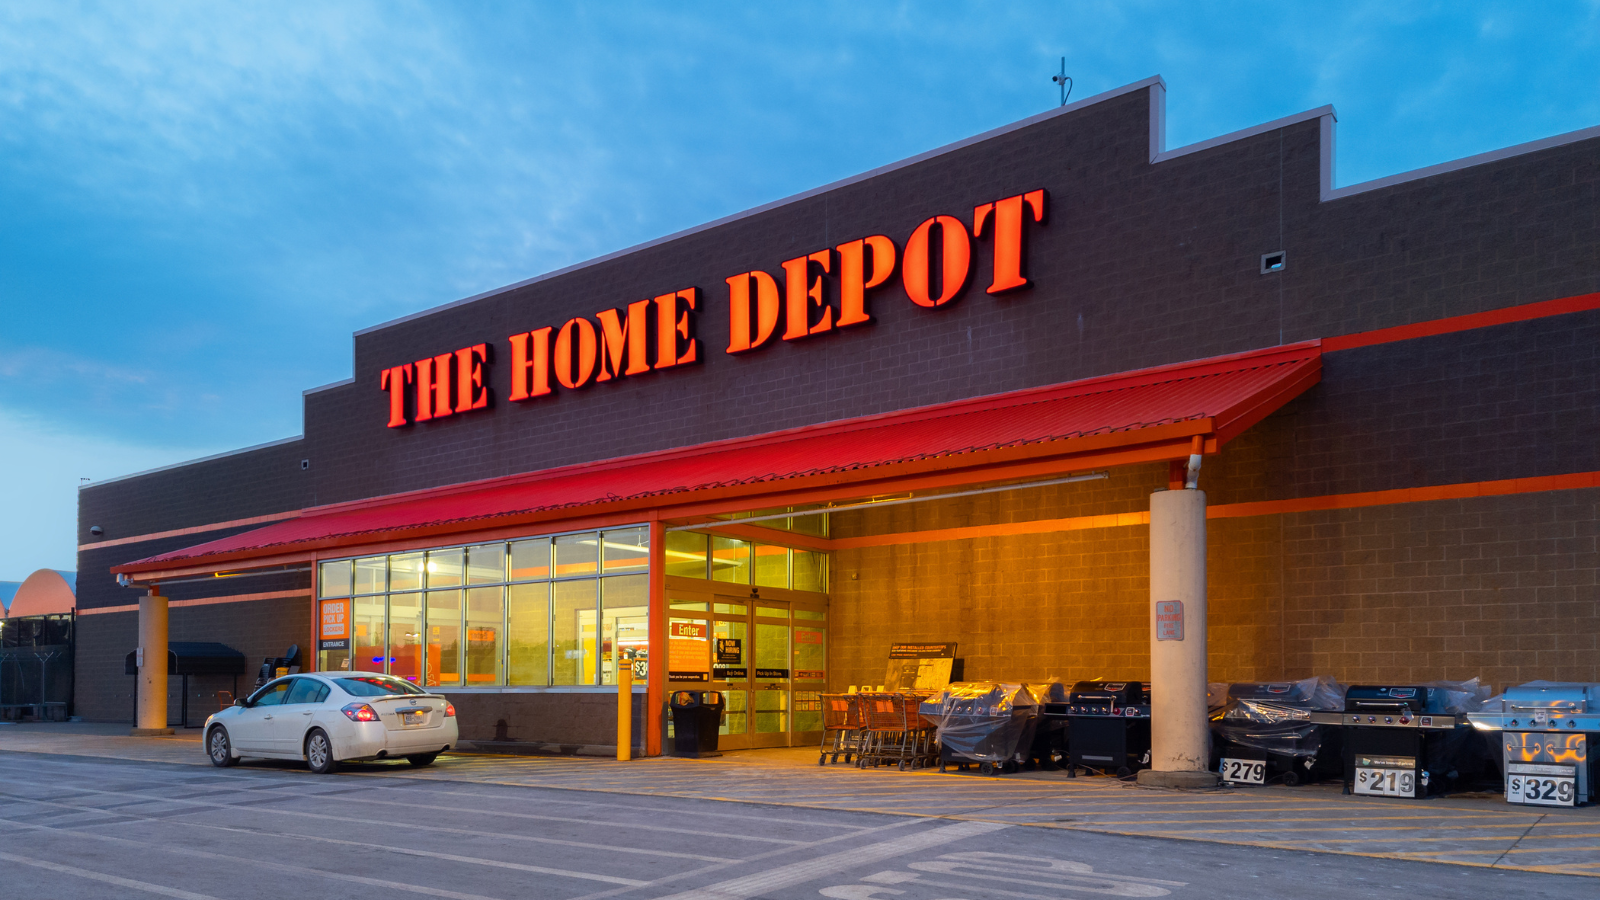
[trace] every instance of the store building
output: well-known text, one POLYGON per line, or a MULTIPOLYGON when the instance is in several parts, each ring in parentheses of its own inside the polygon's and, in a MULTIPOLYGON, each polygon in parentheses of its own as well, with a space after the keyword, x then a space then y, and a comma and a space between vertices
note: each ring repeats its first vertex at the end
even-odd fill
POLYGON ((1600 128, 1364 184, 1332 188, 1334 115, 1327 107, 1177 150, 1163 148, 1164 84, 1154 78, 811 192, 564 270, 356 333, 353 379, 305 392, 303 436, 81 489, 77 710, 88 719, 128 720, 133 685, 122 660, 139 642, 140 602, 174 640, 221 641, 257 661, 299 644, 303 667, 385 669, 452 695, 466 739, 603 752, 613 741, 617 667, 638 671, 635 734, 644 751, 659 752, 664 691, 694 683, 729 691, 728 745, 766 747, 814 740, 819 691, 882 682, 890 642, 956 642, 967 679, 1144 678, 1152 665, 1151 494, 1196 483, 1204 492, 1206 566, 1198 611, 1213 681, 1334 675, 1346 681, 1446 678, 1600 680, 1596 640, 1600 258, 1600 128))

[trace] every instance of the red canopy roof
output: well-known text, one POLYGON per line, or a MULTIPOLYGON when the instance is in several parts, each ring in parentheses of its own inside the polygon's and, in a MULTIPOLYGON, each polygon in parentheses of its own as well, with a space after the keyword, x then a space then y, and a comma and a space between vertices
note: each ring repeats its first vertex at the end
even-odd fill
POLYGON ((115 567, 112 571, 131 574, 227 564, 296 552, 564 519, 627 510, 659 510, 712 499, 773 497, 803 489, 865 490, 891 483, 903 491, 908 477, 938 473, 945 485, 961 480, 951 472, 970 472, 969 482, 1186 456, 1193 436, 1200 435, 1209 453, 1312 385, 1320 378, 1320 344, 1316 341, 731 440, 306 510, 301 516, 247 532, 115 567))

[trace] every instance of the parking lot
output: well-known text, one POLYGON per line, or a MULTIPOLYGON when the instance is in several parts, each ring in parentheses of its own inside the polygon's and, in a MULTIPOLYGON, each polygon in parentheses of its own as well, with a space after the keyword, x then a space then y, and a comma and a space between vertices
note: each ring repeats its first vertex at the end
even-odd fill
POLYGON ((421 771, 399 764, 348 766, 340 775, 319 777, 286 763, 251 763, 226 771, 206 766, 193 733, 165 739, 129 738, 106 726, 0 727, 0 857, 18 897, 277 897, 294 889, 346 897, 379 889, 441 897, 686 898, 817 897, 917 900, 1078 896, 1480 896, 1591 897, 1600 871, 1600 815, 1594 810, 1529 810, 1505 805, 1498 797, 1464 796, 1415 802, 1343 797, 1336 787, 1235 789, 1190 793, 1135 788, 1114 780, 1031 773, 999 778, 818 767, 810 751, 761 751, 699 761, 457 755, 421 771))

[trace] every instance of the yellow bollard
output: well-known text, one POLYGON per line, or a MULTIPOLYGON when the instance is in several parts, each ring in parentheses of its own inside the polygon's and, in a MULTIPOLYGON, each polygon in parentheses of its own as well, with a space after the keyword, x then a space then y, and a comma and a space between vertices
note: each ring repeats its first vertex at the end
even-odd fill
POLYGON ((617 738, 617 760, 622 761, 631 761, 632 670, 631 664, 626 661, 619 661, 617 667, 618 705, 617 738))

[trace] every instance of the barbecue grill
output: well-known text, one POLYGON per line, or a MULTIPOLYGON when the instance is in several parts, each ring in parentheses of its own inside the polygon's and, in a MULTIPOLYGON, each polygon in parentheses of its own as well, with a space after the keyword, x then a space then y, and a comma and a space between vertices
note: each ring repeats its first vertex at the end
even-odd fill
POLYGON ((963 769, 970 763, 978 763, 980 774, 991 775, 1004 771, 1014 772, 1030 747, 1037 718, 1037 707, 1033 696, 1024 685, 986 682, 952 684, 941 696, 930 698, 922 704, 922 717, 937 723, 940 772, 952 763, 963 769))
POLYGON ((1232 684, 1227 688, 1227 702, 1211 716, 1212 729, 1220 761, 1218 770, 1224 782, 1259 785, 1273 780, 1288 785, 1338 776, 1342 771, 1342 728, 1311 721, 1312 711, 1340 711, 1344 705, 1344 687, 1331 678, 1323 677, 1290 682, 1232 684))
POLYGON ((1066 712, 1069 731, 1068 776, 1075 777, 1079 768, 1125 776, 1149 765, 1151 740, 1149 695, 1142 682, 1083 681, 1075 684, 1069 694, 1066 712))
POLYGON ((1471 724, 1488 738, 1492 758, 1500 759, 1508 803, 1554 806, 1574 806, 1594 800, 1600 768, 1590 752, 1594 741, 1600 738, 1600 685, 1536 681, 1506 690, 1504 694, 1486 702, 1482 710, 1468 714, 1471 724))
POLYGON ((1472 740, 1465 713, 1476 710, 1482 703, 1481 691, 1475 678, 1468 682, 1441 682, 1404 686, 1357 685, 1347 689, 1343 712, 1313 712, 1312 723, 1343 725, 1344 793, 1411 798, 1419 798, 1446 791, 1477 774, 1485 758, 1472 740))

